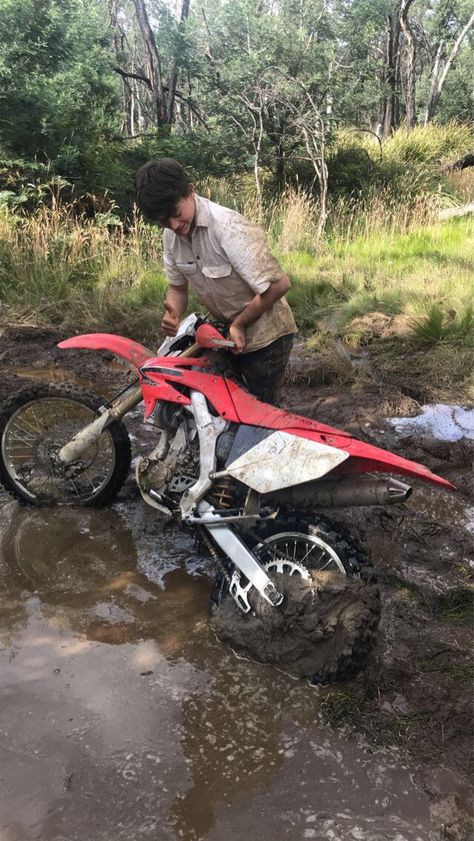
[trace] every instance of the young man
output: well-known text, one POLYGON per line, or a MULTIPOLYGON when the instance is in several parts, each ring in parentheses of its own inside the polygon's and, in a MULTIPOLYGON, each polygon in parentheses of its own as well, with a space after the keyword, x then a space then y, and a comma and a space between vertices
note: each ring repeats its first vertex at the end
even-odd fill
POLYGON ((200 300, 214 317, 229 324, 228 335, 235 343, 235 368, 253 394, 266 402, 278 405, 285 370, 288 360, 296 327, 292 313, 284 296, 290 286, 289 279, 269 250, 263 231, 236 212, 197 195, 187 173, 175 159, 165 158, 151 161, 140 168, 135 179, 137 205, 146 219, 163 227, 164 266, 169 284, 164 303, 165 313, 162 323, 165 333, 174 336, 188 305, 188 289, 190 285, 200 300))

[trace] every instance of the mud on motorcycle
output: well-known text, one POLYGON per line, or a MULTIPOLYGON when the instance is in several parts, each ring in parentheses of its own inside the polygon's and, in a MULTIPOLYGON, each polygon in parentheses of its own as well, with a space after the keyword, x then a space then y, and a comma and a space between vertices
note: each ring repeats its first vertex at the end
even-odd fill
POLYGON ((176 337, 167 339, 156 353, 131 340, 110 334, 87 334, 62 341, 58 347, 107 350, 138 369, 138 379, 108 403, 71 384, 47 384, 23 389, 8 400, 0 413, 0 480, 6 489, 23 503, 34 506, 64 504, 103 506, 113 501, 128 475, 131 461, 130 439, 122 418, 143 400, 146 420, 157 430, 154 450, 136 461, 135 478, 144 501, 162 514, 197 528, 217 565, 211 596, 211 622, 218 636, 239 652, 273 664, 316 683, 326 683, 352 676, 362 666, 375 641, 380 614, 379 592, 371 576, 366 574, 366 559, 360 546, 343 528, 316 512, 348 506, 385 505, 406 500, 412 488, 391 474, 423 480, 447 489, 454 487, 422 465, 363 442, 340 430, 258 401, 234 380, 217 371, 204 352, 232 347, 216 324, 195 313, 182 321, 176 337))

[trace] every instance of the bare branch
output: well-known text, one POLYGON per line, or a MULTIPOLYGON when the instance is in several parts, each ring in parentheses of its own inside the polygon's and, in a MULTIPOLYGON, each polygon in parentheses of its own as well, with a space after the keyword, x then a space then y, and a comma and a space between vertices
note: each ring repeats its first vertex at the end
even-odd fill
POLYGON ((124 80, 131 78, 140 81, 144 82, 150 90, 153 90, 151 83, 149 78, 141 74, 134 73, 128 72, 119 67, 114 67, 113 70, 120 75, 121 75, 124 80))

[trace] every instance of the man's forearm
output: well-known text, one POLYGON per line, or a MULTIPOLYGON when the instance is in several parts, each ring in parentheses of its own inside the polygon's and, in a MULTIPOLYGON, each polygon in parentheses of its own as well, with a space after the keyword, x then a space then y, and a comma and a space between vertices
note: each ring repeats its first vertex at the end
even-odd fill
POLYGON ((264 293, 256 295, 246 306, 233 321, 234 325, 243 328, 251 324, 265 312, 271 308, 278 300, 284 296, 290 287, 290 283, 289 278, 285 276, 271 285, 264 293))
POLYGON ((169 286, 166 293, 165 300, 165 304, 168 311, 172 310, 175 315, 180 320, 186 311, 188 304, 188 290, 187 286, 169 286))

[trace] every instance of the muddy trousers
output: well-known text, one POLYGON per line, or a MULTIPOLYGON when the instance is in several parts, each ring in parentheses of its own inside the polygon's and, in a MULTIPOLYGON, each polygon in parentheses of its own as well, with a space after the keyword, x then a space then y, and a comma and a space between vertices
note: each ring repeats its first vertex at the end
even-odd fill
POLYGON ((294 338, 291 334, 279 338, 266 347, 251 352, 238 355, 233 357, 233 365, 237 374, 251 393, 263 401, 276 406, 280 405, 283 381, 294 338))

